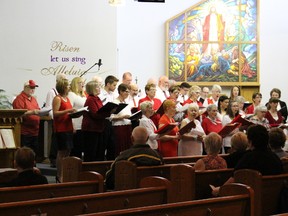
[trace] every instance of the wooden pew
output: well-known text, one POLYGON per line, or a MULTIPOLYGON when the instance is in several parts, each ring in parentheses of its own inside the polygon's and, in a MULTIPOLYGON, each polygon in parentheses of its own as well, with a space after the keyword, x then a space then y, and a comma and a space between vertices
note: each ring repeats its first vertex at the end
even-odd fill
POLYGON ((69 183, 51 184, 40 185, 26 186, 10 187, 0 188, 0 203, 6 203, 11 202, 31 200, 51 198, 77 195, 98 193, 103 192, 103 176, 95 172, 85 172, 80 175, 80 179, 82 179, 85 181, 73 182, 69 183))
POLYGON ((173 195, 171 192, 171 183, 169 180, 159 177, 149 177, 142 180, 141 185, 142 188, 130 190, 101 193, 96 194, 82 195, 66 197, 45 199, 28 201, 5 203, 0 203, 0 215, 11 215, 15 216, 20 215, 57 215, 66 216, 84 214, 95 212, 101 212, 110 210, 125 209, 146 206, 166 204, 171 202, 173 195))
POLYGON ((18 174, 17 169, 9 168, 1 168, 0 171, 0 186, 4 186, 7 182, 9 182, 13 179, 17 177, 18 174))
POLYGON ((128 189, 137 188, 141 179, 150 176, 161 176, 168 179, 172 182, 172 190, 179 196, 175 196, 175 202, 197 199, 202 199, 211 197, 211 190, 209 184, 216 186, 221 186, 231 177, 233 173, 233 169, 198 171, 195 172, 193 168, 186 164, 168 164, 157 166, 141 166, 137 167, 134 163, 127 161, 120 161, 115 164, 115 190, 124 190, 128 189))
POLYGON ((262 176, 260 172, 253 170, 243 169, 245 170, 239 170, 235 171, 234 176, 236 182, 242 183, 250 186, 253 188, 255 195, 255 204, 254 202, 255 210, 255 216, 263 216, 268 215, 277 214, 278 205, 279 203, 280 193, 288 179, 288 174, 262 176))
MULTIPOLYGON (((195 155, 193 156, 183 156, 171 157, 167 157, 163 158, 165 163, 166 164, 170 164, 187 163, 193 163, 202 158, 206 156, 207 155, 195 155)), ((224 158, 229 154, 220 154, 218 155, 224 158)))
POLYGON ((167 215, 172 216, 179 216, 202 215, 213 215, 215 216, 220 215, 247 216, 254 215, 254 209, 253 205, 254 199, 254 194, 253 190, 249 187, 245 185, 239 184, 229 184, 221 187, 220 192, 220 197, 202 200, 190 201, 168 204, 152 206, 144 207, 122 210, 118 210, 106 212, 88 214, 85 216, 112 216, 116 215, 121 216, 163 216, 167 215))
POLYGON ((195 199, 195 183, 194 181, 195 177, 195 173, 193 167, 186 164, 169 164, 154 166, 140 166, 138 167, 133 163, 129 161, 120 161, 115 164, 115 190, 124 190, 138 188, 142 179, 146 177, 153 176, 160 176, 170 180, 172 184, 173 198, 173 202, 177 202, 182 201, 191 200, 195 199))
MULTIPOLYGON (((110 168, 113 161, 104 161, 86 162, 82 162, 82 160, 76 157, 68 157, 63 159, 62 171, 63 181, 66 182, 77 181, 78 176, 77 173, 83 171, 94 171, 100 173, 103 177, 110 168)), ((163 158, 165 164, 169 164, 188 163, 193 163, 197 161, 199 159, 204 157, 203 155, 199 155, 197 156, 185 156, 171 157, 167 157, 163 158)), ((222 157, 224 157, 228 154, 223 154, 222 157)))
POLYGON ((195 198, 198 199, 205 199, 211 197, 211 193, 212 191, 210 185, 209 187, 210 184, 217 187, 217 186, 221 186, 233 175, 234 169, 227 169, 211 170, 199 171, 195 171, 195 193, 196 191, 195 198))

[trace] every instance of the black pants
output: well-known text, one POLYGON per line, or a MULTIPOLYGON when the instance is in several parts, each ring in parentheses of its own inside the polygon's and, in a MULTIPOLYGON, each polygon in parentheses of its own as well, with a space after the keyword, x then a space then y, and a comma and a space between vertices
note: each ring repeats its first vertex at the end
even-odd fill
POLYGON ((31 148, 34 152, 37 157, 38 151, 38 136, 22 135, 21 133, 21 147, 25 146, 31 148))
POLYGON ((115 141, 114 137, 115 137, 113 130, 112 122, 108 120, 105 120, 105 128, 103 133, 104 135, 104 144, 106 152, 106 160, 114 160, 115 158, 115 141))
POLYGON ((79 158, 82 159, 83 145, 83 141, 82 132, 81 130, 77 130, 76 133, 73 134, 73 147, 71 151, 70 156, 74 156, 79 158))
POLYGON ((103 133, 94 132, 86 131, 82 131, 83 136, 84 150, 84 160, 85 162, 94 161, 104 161, 105 159, 105 151, 104 138, 103 133))
MULTIPOLYGON (((50 147, 49 158, 51 165, 57 166, 56 165, 57 149, 57 143, 56 139, 55 134, 56 133, 52 132, 51 143, 50 147)), ((53 127, 52 130, 53 132, 53 127)))

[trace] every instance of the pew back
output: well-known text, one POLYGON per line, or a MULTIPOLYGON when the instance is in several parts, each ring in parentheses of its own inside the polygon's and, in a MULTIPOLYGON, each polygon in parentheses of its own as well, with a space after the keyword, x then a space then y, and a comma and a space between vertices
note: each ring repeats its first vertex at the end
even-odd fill
POLYGON ((95 212, 101 212, 111 210, 122 209, 164 204, 170 202, 173 195, 171 192, 171 182, 166 179, 159 177, 150 177, 142 180, 141 184, 144 188, 122 191, 93 194, 64 197, 28 201, 5 203, 0 203, 0 215, 11 215, 15 216, 20 215, 57 215, 66 216, 83 214, 95 212))
POLYGON ((11 202, 31 200, 51 198, 59 197, 70 196, 85 194, 90 194, 103 192, 103 178, 100 174, 93 172, 94 173, 89 172, 90 179, 93 175, 93 179, 85 181, 80 182, 76 182, 56 184, 48 184, 42 185, 24 186, 12 187, 0 188, 0 203, 6 203, 11 202))
POLYGON ((210 170, 202 171, 195 171, 191 166, 183 164, 168 164, 156 166, 140 166, 138 167, 133 163, 129 161, 120 161, 115 164, 115 190, 123 190, 128 189, 137 188, 141 179, 148 176, 161 176, 170 180, 171 180, 172 184, 173 191, 178 195, 175 201, 183 201, 197 199, 202 199, 211 197, 211 189, 209 185, 220 186, 224 184, 233 174, 233 169, 210 170))
MULTIPOLYGON (((79 158, 75 157, 68 157, 63 159, 62 171, 63 173, 63 181, 65 182, 76 181, 77 179, 77 173, 83 171, 94 171, 100 173, 103 177, 110 168, 113 161, 104 161, 86 162, 82 162, 79 158)), ((199 159, 205 157, 202 155, 198 155, 196 156, 188 156, 168 157, 164 157, 163 159, 165 164, 170 164, 189 163, 193 163, 197 161, 199 159)), ((228 154, 223 154, 222 157, 224 157, 228 154)))
POLYGON ((184 164, 169 164, 154 166, 141 166, 137 167, 133 162, 123 160, 116 163, 115 166, 115 190, 125 190, 129 189, 138 188, 140 183, 143 178, 150 176, 160 176, 166 178, 170 180, 172 184, 172 190, 174 194, 174 202, 176 202, 195 199, 195 184, 194 180, 195 178, 195 174, 194 170, 191 166, 184 164))
POLYGON ((195 177, 196 199, 204 199, 209 198, 211 197, 211 193, 212 191, 209 185, 218 186, 222 186, 233 174, 234 169, 227 169, 211 170, 199 171, 195 171, 195 177))
POLYGON ((237 184, 229 184, 224 186, 220 190, 220 197, 216 198, 201 200, 189 201, 176 203, 145 207, 124 210, 120 210, 98 213, 88 214, 85 216, 99 216, 97 215, 106 216, 110 216, 114 215, 123 216, 163 216, 167 215, 172 216, 180 216, 203 215, 230 215, 233 211, 233 216, 241 216, 254 215, 254 209, 252 204, 254 199, 254 194, 253 190, 249 187, 245 185, 237 184))
POLYGON ((280 194, 285 185, 288 180, 288 174, 275 175, 267 176, 262 176, 260 172, 253 170, 244 169, 242 170, 237 170, 234 174, 235 182, 243 183, 252 187, 255 193, 255 215, 260 216, 276 214, 279 206, 279 202, 280 194))

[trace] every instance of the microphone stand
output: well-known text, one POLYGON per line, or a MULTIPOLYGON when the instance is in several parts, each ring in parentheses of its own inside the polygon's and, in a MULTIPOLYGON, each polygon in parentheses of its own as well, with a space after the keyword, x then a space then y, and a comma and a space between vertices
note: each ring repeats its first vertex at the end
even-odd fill
MULTIPOLYGON (((96 64, 93 64, 90 68, 83 72, 80 76, 81 77, 87 73, 89 71, 95 66, 98 65, 99 69, 102 64, 101 65, 98 63, 94 63, 96 64)), ((101 61, 100 60, 100 62, 101 62, 101 61)))

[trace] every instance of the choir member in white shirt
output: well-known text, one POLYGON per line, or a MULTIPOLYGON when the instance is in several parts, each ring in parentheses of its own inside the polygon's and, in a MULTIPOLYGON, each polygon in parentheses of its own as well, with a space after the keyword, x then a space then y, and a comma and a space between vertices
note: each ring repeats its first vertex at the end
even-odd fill
POLYGON ((156 94, 155 98, 156 98, 160 99, 163 104, 163 101, 167 99, 169 96, 169 90, 168 92, 169 86, 169 80, 167 76, 163 75, 159 78, 158 83, 158 84, 156 88, 156 94))
MULTIPOLYGON (((77 110, 84 107, 84 105, 86 101, 86 96, 84 90, 85 82, 83 78, 81 77, 76 77, 72 79, 70 86, 70 90, 68 94, 68 97, 73 108, 77 110)), ((73 147, 70 154, 71 156, 75 156, 81 159, 82 159, 83 148, 82 133, 81 129, 83 116, 81 116, 77 118, 72 118, 73 127, 74 131, 73 138, 73 147)))

